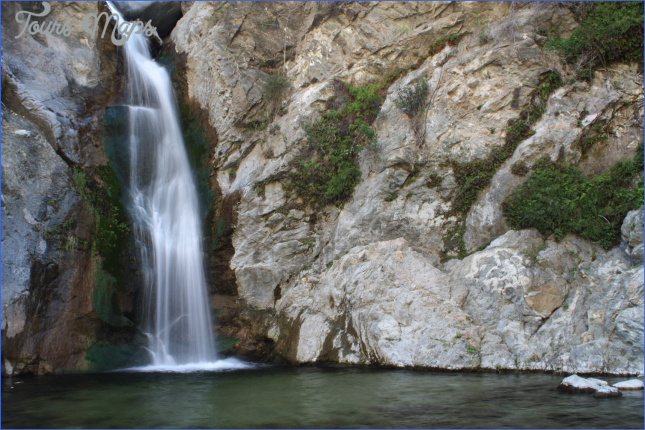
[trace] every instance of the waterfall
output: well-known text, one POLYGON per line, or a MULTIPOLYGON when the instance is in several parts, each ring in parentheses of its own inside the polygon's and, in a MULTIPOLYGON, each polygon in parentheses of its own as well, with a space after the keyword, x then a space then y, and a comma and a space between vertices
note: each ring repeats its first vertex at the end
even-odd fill
MULTIPOLYGON (((143 329, 149 340, 148 348, 154 366, 169 366, 211 362, 216 359, 211 317, 202 259, 200 214, 197 194, 183 140, 170 79, 165 69, 154 62, 151 56, 147 40, 143 34, 133 34, 123 46, 127 65, 127 101, 129 120, 130 173, 128 183, 129 209, 135 229, 135 238, 140 250, 144 269, 145 295, 145 323, 143 329)), ((113 6, 108 1, 108 6, 118 15, 113 6)))

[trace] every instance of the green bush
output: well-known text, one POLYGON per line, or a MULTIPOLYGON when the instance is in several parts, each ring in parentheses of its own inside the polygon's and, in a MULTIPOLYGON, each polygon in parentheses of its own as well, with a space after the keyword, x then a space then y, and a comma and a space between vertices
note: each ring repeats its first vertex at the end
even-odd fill
POLYGON ((322 113, 321 118, 313 124, 305 126, 309 146, 292 162, 293 171, 288 174, 288 188, 309 203, 340 204, 350 197, 356 184, 360 178, 361 173, 357 166, 356 156, 365 146, 376 139, 376 134, 369 126, 378 113, 383 99, 379 94, 383 85, 372 85, 362 88, 355 88, 346 83, 337 82, 335 99, 341 100, 338 109, 329 109, 322 113))
POLYGON ((544 234, 554 233, 556 240, 560 240, 569 232, 592 241, 608 249, 620 241, 620 230, 625 214, 643 205, 643 144, 641 143, 633 159, 616 162, 607 173, 597 175, 589 179, 576 167, 551 162, 547 159, 541 159, 534 167, 534 171, 524 183, 510 196, 505 200, 503 207, 504 213, 510 225, 516 229, 534 227, 544 234))
POLYGON ((425 79, 421 78, 417 78, 415 81, 414 87, 407 87, 399 89, 398 96, 394 101, 395 105, 405 113, 409 117, 411 117, 422 110, 424 102, 428 92, 429 87, 425 79))
POLYGON ((580 25, 567 40, 554 36, 550 37, 547 45, 555 47, 565 56, 568 61, 579 65, 578 73, 582 76, 589 76, 594 66, 601 65, 605 66, 616 61, 635 62, 639 63, 639 70, 643 71, 643 19, 644 11, 643 2, 571 2, 569 5, 580 25))
POLYGON ((528 172, 529 174, 529 170, 526 164, 523 160, 516 162, 512 165, 510 169, 511 173, 517 176, 525 176, 528 172))
POLYGON ((267 79, 263 89, 263 94, 265 101, 273 103, 277 103, 281 101, 284 95, 288 89, 290 85, 288 80, 281 71, 269 76, 267 79))

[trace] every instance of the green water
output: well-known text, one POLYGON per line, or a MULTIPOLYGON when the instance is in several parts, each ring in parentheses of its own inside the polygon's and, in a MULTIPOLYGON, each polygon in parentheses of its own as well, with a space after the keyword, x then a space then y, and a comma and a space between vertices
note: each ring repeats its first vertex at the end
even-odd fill
MULTIPOLYGON (((643 428, 643 392, 625 392, 622 398, 596 399, 589 395, 560 393, 555 389, 562 377, 540 374, 501 374, 445 373, 403 370, 304 367, 296 368, 264 368, 223 372, 176 374, 109 373, 4 379, 2 386, 2 428, 365 428, 643 428)), ((626 378, 604 378, 612 383, 626 378)))

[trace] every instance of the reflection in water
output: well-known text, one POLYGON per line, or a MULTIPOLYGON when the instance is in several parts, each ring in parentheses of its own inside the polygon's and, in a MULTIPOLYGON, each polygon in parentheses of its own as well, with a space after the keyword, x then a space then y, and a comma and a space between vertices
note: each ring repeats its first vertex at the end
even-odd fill
MULTIPOLYGON (((376 428, 469 428, 477 427, 510 428, 643 428, 643 392, 625 392, 621 399, 596 399, 591 396, 561 393, 554 389, 563 377, 539 374, 505 374, 441 373, 401 370, 307 368, 263 368, 229 371, 175 374, 130 372, 42 377, 19 380, 5 379, 2 388, 2 427, 43 428, 79 427, 84 428, 326 428, 333 427, 376 428)), ((612 384, 619 378, 606 378, 612 384)))

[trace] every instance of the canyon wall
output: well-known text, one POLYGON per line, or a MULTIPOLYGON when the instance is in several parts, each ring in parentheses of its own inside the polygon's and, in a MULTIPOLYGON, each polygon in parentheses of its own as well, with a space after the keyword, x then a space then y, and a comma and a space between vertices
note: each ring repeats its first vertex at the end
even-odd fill
MULTIPOLYGON (((576 166, 589 175, 608 170, 614 161, 631 157, 642 140, 643 88, 636 66, 618 64, 579 80, 553 50, 545 49, 545 33, 556 31, 565 38, 578 26, 570 10, 553 4, 522 2, 493 4, 464 2, 188 3, 171 37, 175 52, 184 55, 188 99, 218 136, 211 148, 211 171, 222 209, 236 214, 225 222, 232 249, 227 282, 235 285, 213 298, 221 335, 239 340, 231 352, 295 363, 331 362, 457 369, 527 369, 575 372, 643 373, 643 278, 640 222, 625 222, 637 230, 636 253, 627 244, 607 249, 570 235, 558 241, 533 229, 512 231, 503 214, 503 201, 527 179, 511 171, 520 160, 529 168, 540 158, 576 166), (342 94, 338 90, 341 80, 359 88, 385 81, 394 73, 396 77, 384 89, 382 104, 372 126, 378 137, 358 154, 360 177, 350 199, 336 205, 310 201, 294 192, 292 171, 301 154, 310 150, 307 131, 342 94), (454 209, 461 184, 453 166, 486 159, 507 140, 508 126, 535 102, 532 98, 548 73, 558 72, 564 82, 548 94, 541 117, 494 174, 465 215, 454 209), (404 88, 412 88, 420 77, 430 86, 423 103, 428 107, 419 140, 419 126, 395 103, 404 88), (267 83, 277 75, 287 79, 290 91, 281 101, 267 97, 267 83), (588 154, 581 143, 599 123, 609 131, 607 139, 594 145, 588 154)), ((642 218, 642 209, 628 216, 642 218)))
MULTIPOLYGON (((511 227, 506 202, 544 162, 575 167, 588 177, 607 173, 616 161, 632 159, 643 139, 642 66, 614 63, 582 78, 547 43, 548 34, 569 37, 579 25, 571 10, 558 3, 519 2, 181 2, 182 16, 161 50, 159 61, 171 70, 206 221, 204 251, 221 351, 270 362, 362 364, 450 369, 512 369, 621 374, 643 374, 643 207, 606 223, 622 227, 620 237, 606 247, 574 235, 511 227), (316 161, 312 133, 331 130, 334 139, 360 135, 368 136, 346 154, 357 170, 333 180, 350 191, 328 200, 301 194, 322 184, 297 181, 297 174, 329 164, 330 153, 316 161), (410 111, 400 100, 424 85, 422 115, 410 111), (466 179, 493 167, 485 184, 474 189, 466 179), (352 109, 356 111, 334 122, 329 118, 352 109)), ((143 340, 136 330, 140 315, 140 272, 119 197, 122 159, 118 136, 122 125, 119 101, 123 60, 108 38, 16 35, 21 28, 13 18, 19 9, 40 10, 40 2, 2 2, 2 342, 3 374, 98 370, 140 363, 143 340)), ((84 14, 106 9, 102 2, 53 2, 49 20, 81 22, 84 14)))
POLYGON ((36 13, 44 11, 41 2, 2 2, 2 374, 37 373, 102 369, 111 366, 110 362, 125 363, 137 348, 134 344, 135 328, 131 319, 136 292, 114 268, 122 264, 111 248, 111 226, 115 201, 107 193, 119 193, 119 186, 108 187, 107 180, 113 177, 103 148, 105 106, 115 99, 120 84, 116 48, 108 39, 101 39, 98 32, 93 38, 81 30, 80 24, 87 13, 99 13, 105 6, 98 2, 50 2, 51 12, 44 18, 30 18, 44 23, 69 21, 75 29, 68 37, 62 34, 20 34, 27 16, 21 15, 22 25, 15 20, 20 10, 36 13))

